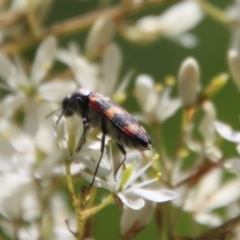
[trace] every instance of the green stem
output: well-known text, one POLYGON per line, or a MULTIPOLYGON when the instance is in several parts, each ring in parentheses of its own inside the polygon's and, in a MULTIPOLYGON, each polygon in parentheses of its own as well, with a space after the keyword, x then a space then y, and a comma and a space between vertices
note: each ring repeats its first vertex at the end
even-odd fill
POLYGON ((222 10, 211 4, 203 0, 199 0, 197 1, 198 3, 207 14, 219 22, 224 23, 222 24, 227 25, 229 24, 229 20, 228 19, 222 10))
POLYGON ((71 172, 71 163, 67 161, 65 161, 66 180, 67 182, 68 189, 71 196, 73 205, 77 218, 77 226, 76 239, 81 240, 82 238, 83 229, 84 223, 81 219, 81 214, 80 203, 75 193, 75 192, 72 179, 71 172))
POLYGON ((81 221, 83 221, 87 220, 90 216, 94 215, 98 212, 100 211, 107 206, 113 201, 113 196, 111 193, 101 204, 96 207, 93 208, 85 211, 81 213, 81 221))
POLYGON ((76 239, 81 240, 82 240, 83 235, 84 231, 84 224, 87 219, 101 210, 111 203, 113 199, 113 195, 111 194, 105 199, 103 203, 102 203, 98 206, 92 208, 83 212, 81 209, 81 199, 76 195, 73 184, 71 173, 71 163, 67 161, 65 161, 66 180, 67 182, 68 189, 71 196, 73 205, 77 218, 77 226, 76 239))

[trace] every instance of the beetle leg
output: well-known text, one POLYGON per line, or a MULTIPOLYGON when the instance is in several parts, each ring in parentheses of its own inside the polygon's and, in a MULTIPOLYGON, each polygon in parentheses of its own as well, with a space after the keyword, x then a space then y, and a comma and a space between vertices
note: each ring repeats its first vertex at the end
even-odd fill
POLYGON ((104 117, 102 117, 101 120, 101 128, 102 132, 101 145, 101 154, 95 170, 92 182, 91 183, 89 186, 89 189, 93 186, 98 170, 99 167, 102 159, 105 147, 105 136, 107 131, 106 130, 106 123, 104 117))
POLYGON ((86 140, 86 136, 88 131, 90 127, 89 126, 89 122, 87 117, 85 117, 82 119, 83 127, 83 131, 80 138, 76 148, 76 152, 79 152, 84 144, 85 144, 86 140))
POLYGON ((121 161, 114 173, 114 177, 115 181, 117 181, 116 178, 117 173, 121 167, 124 163, 126 159, 126 152, 123 146, 117 143, 116 144, 117 146, 121 152, 124 156, 123 160, 121 161))

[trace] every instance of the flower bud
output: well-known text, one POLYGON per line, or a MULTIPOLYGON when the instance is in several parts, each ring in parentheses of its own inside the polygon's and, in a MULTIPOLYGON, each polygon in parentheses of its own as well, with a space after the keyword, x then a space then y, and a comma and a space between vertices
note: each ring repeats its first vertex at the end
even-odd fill
POLYGON ((135 210, 128 208, 123 211, 123 214, 121 220, 121 236, 128 239, 133 237, 135 236, 140 232, 148 225, 150 221, 152 216, 155 203, 149 201, 145 201, 145 206, 140 210, 135 210))
POLYGON ((229 75, 226 73, 221 73, 213 78, 209 84, 204 88, 203 93, 204 98, 211 98, 223 88, 226 84, 229 78, 229 75))
POLYGON ((190 57, 186 59, 185 59, 180 68, 179 72, 178 81, 179 95, 181 99, 184 106, 187 107, 194 105, 196 102, 197 97, 198 93, 200 77, 199 68, 197 61, 194 58, 190 57))
POLYGON ((228 51, 228 61, 231 74, 234 81, 239 91, 240 89, 240 56, 238 52, 236 50, 232 49, 228 51))
POLYGON ((156 107, 157 101, 157 95, 155 91, 155 88, 154 81, 150 76, 145 74, 142 74, 137 77, 135 85, 135 89, 136 97, 141 107, 145 113, 149 113, 150 112, 156 107))

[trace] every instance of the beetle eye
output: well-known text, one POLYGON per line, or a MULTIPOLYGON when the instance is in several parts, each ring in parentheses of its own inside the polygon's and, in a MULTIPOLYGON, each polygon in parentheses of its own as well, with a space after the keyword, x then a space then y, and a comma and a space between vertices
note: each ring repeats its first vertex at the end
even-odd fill
POLYGON ((71 109, 71 100, 70 96, 67 96, 62 102, 62 114, 65 116, 71 116, 73 115, 73 111, 71 109))

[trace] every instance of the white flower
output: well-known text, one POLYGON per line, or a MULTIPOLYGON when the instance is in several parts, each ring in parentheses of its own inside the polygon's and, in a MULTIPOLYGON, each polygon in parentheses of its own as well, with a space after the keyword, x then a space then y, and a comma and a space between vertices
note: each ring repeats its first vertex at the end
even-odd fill
MULTIPOLYGON (((0 174, 0 182, 1 186, 4 186, 0 194, 0 210, 2 218, 1 224, 1 228, 3 228, 6 235, 13 239, 17 231, 17 235, 19 239, 33 239, 31 238, 27 238, 25 233, 26 227, 21 226, 21 223, 28 222, 30 223, 29 226, 33 231, 32 226, 38 225, 36 224, 41 214, 40 200, 38 196, 36 185, 31 176, 22 175, 16 172, 5 172, 4 174, 0 174), (13 223, 18 221, 19 225, 16 229, 13 223)), ((33 234, 32 237, 36 238, 38 235, 33 234)))
POLYGON ((5 119, 0 119, 0 124, 4 126, 0 131, 0 143, 1 147, 0 160, 0 174, 11 174, 13 173, 25 176, 31 176, 34 178, 47 180, 48 178, 59 174, 63 175, 64 171, 63 167, 59 167, 60 163, 59 159, 61 159, 59 150, 55 146, 52 132, 50 131, 49 126, 41 127, 41 134, 38 134, 34 137, 27 134, 5 119))
MULTIPOLYGON (((114 173, 113 164, 110 159, 110 174, 104 177, 107 179, 105 181, 97 176, 95 179, 94 186, 97 187, 104 188, 115 194, 121 201, 124 205, 126 207, 136 210, 142 209, 145 205, 145 200, 156 202, 163 202, 171 200, 175 198, 176 194, 172 191, 164 188, 161 183, 155 183, 159 180, 157 178, 149 180, 147 179, 143 181, 137 182, 137 179, 144 179, 145 173, 152 163, 152 161, 142 167, 140 166, 136 167, 134 162, 129 166, 125 172, 122 172, 122 169, 118 169, 117 182, 114 177, 114 173), (154 187, 152 186, 155 182, 154 187), (148 186, 148 188, 145 187, 148 186)), ((80 171, 83 178, 92 183, 93 176, 89 174, 84 171, 80 171)), ((86 166, 88 167, 89 163, 85 162, 86 166)))
POLYGON ((140 106, 143 110, 144 114, 143 120, 149 123, 163 122, 167 119, 174 115, 176 111, 180 108, 181 104, 180 99, 170 97, 171 91, 171 87, 169 86, 165 87, 160 93, 156 92, 153 79, 149 75, 142 74, 137 77, 135 85, 135 94, 140 106))
POLYGON ((197 40, 195 36, 186 32, 194 27, 201 21, 203 17, 203 13, 201 9, 195 1, 183 1, 183 2, 176 4, 165 12, 158 16, 150 16, 144 17, 138 21, 134 26, 123 26, 122 33, 126 38, 132 41, 143 43, 148 43, 153 41, 161 37, 165 37, 180 44, 185 47, 193 47, 197 44, 197 40))
POLYGON ((188 192, 186 200, 183 207, 187 211, 192 212, 195 220, 202 224, 206 224, 212 226, 218 226, 224 221, 223 217, 212 212, 213 210, 221 207, 225 207, 231 204, 236 201, 240 198, 240 193, 238 190, 240 186, 240 181, 239 177, 233 179, 228 181, 229 182, 222 183, 222 175, 223 173, 221 169, 214 169, 208 173, 203 177, 201 179, 197 185, 188 192))
POLYGON ((44 118, 47 114, 46 109, 39 107, 41 102, 50 101, 59 102, 65 96, 76 88, 75 83, 71 82, 54 81, 42 82, 46 76, 53 63, 57 49, 56 40, 54 37, 50 36, 43 41, 37 51, 36 56, 31 69, 29 77, 27 77, 17 58, 15 64, 10 61, 7 57, 0 55, 0 76, 4 81, 0 87, 5 88, 11 92, 1 101, 1 115, 7 118, 11 118, 20 108, 25 112, 24 125, 24 129, 25 131, 34 135, 37 131, 40 120, 44 118))
POLYGON ((214 106, 212 102, 206 100, 202 106, 204 113, 204 114, 202 118, 198 127, 198 132, 202 135, 203 139, 202 143, 200 141, 195 139, 192 135, 194 131, 195 127, 195 125, 191 123, 190 123, 186 126, 186 130, 184 138, 184 140, 188 148, 197 153, 200 154, 201 158, 203 158, 207 157, 207 158, 212 160, 213 161, 219 161, 222 157, 222 153, 221 151, 216 144, 216 134, 214 126, 214 124, 216 120, 216 111, 214 106))
MULTIPOLYGON (((86 141, 79 152, 76 152, 77 147, 81 142, 81 137, 83 130, 82 122, 78 116, 73 116, 72 119, 61 118, 57 125, 56 122, 58 118, 56 117, 53 118, 53 129, 56 139, 58 145, 61 151, 62 159, 65 161, 71 161, 72 174, 79 173, 80 170, 86 168, 86 164, 93 172, 95 169, 95 164, 92 160, 98 162, 100 155, 100 147, 101 145, 99 136, 96 136, 95 130, 89 130, 88 132, 86 141)), ((103 155, 103 159, 100 165, 98 173, 104 175, 108 174, 109 170, 106 170, 106 162, 104 161, 106 153, 103 155)))
MULTIPOLYGON (((145 172, 151 166, 152 162, 150 162, 141 168, 141 155, 134 153, 127 156, 126 164, 133 161, 131 158, 137 159, 137 164, 133 163, 129 165, 128 169, 123 173, 122 169, 119 169, 117 177, 117 181, 115 182, 113 162, 109 161, 109 156, 104 150, 104 153, 95 179, 94 186, 104 188, 115 194, 124 206, 124 211, 129 212, 128 208, 136 210, 142 210, 133 219, 132 223, 142 217, 141 213, 148 209, 149 201, 154 202, 162 202, 171 200, 177 196, 173 191, 166 189, 159 183, 157 178, 155 179, 147 180, 145 172), (138 178, 145 179, 141 182, 136 182, 138 178)), ((101 154, 100 151, 100 140, 94 143, 87 138, 86 142, 79 153, 75 153, 76 147, 79 137, 71 137, 71 128, 67 124, 66 126, 66 119, 62 118, 58 123, 58 125, 55 124, 57 119, 56 117, 53 118, 55 133, 57 137, 57 141, 62 151, 63 156, 65 160, 76 161, 80 161, 81 165, 80 169, 80 173, 82 177, 91 183, 94 176, 84 171, 87 167, 91 172, 95 172, 101 154), (70 138, 76 139, 71 142, 70 138)), ((147 219, 138 225, 135 227, 143 227, 143 225, 148 223, 147 219)), ((124 226, 122 231, 129 231, 124 226)), ((74 130, 77 128, 76 125, 72 129, 74 130)), ((74 126, 74 118, 72 122, 74 126)), ((78 118, 77 124, 80 122, 78 118)), ((105 148, 109 148, 109 146, 105 146, 105 148)), ((110 153, 110 158, 113 159, 110 153)), ((80 135, 77 132, 76 135, 80 135)))
MULTIPOLYGON (((115 195, 116 202, 123 210, 123 214, 121 220, 121 235, 126 238, 133 237, 145 227, 149 223, 154 209, 155 203, 163 202, 173 200, 177 195, 172 191, 164 188, 162 184, 158 182, 158 178, 149 180, 146 173, 147 169, 152 165, 152 161, 142 167, 141 160, 141 155, 134 154, 131 156, 127 155, 126 166, 126 170, 123 172, 122 168, 119 169, 117 176, 117 182, 114 177, 113 159, 110 153, 110 174, 102 175, 101 179, 99 173, 95 179, 94 186, 100 188, 105 188, 115 195)), ((81 176, 88 181, 92 183, 93 176, 84 171, 81 171, 81 176)), ((85 162, 86 165, 89 169, 89 162, 85 162)), ((93 173, 96 167, 97 162, 94 169, 90 169, 93 173)))
MULTIPOLYGON (((1 215, 7 220, 1 222, 1 226, 5 229, 7 235, 14 239, 13 234, 15 231, 15 238, 17 233, 18 239, 40 239, 42 226, 38 225, 40 217, 44 227, 45 225, 45 220, 48 224, 51 215, 50 210, 46 213, 45 207, 47 206, 53 190, 53 179, 59 176, 64 176, 65 172, 61 160, 60 151, 55 146, 52 135, 48 136, 49 132, 45 129, 41 127, 42 136, 37 135, 35 138, 27 134, 4 118, 0 119, 0 144, 1 148, 0 157, 0 183, 3 188, 0 194, 0 209, 1 215), (18 221, 19 225, 16 229, 13 223, 18 221), (47 146, 40 148, 37 146, 42 146, 46 144, 47 146), (28 223, 27 227, 23 224, 26 222, 28 223)), ((73 164, 72 169, 75 174, 78 170, 79 166, 73 164)), ((57 223, 50 221, 53 228, 57 227, 57 223)))

